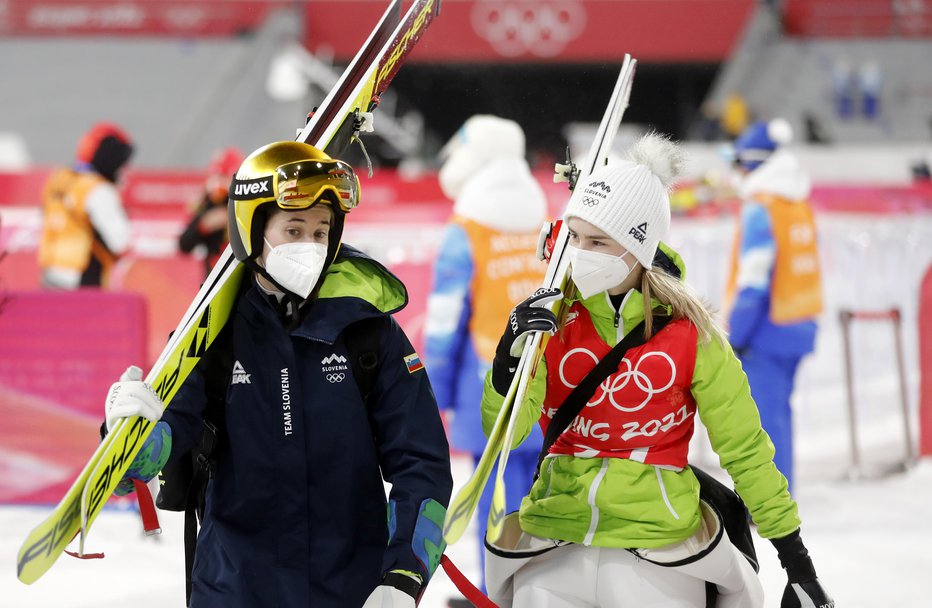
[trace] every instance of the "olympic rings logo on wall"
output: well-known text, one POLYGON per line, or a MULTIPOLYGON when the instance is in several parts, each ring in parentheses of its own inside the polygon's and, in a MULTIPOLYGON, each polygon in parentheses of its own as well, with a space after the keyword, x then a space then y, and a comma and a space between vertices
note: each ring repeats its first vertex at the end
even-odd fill
POLYGON ((475 3, 471 12, 472 25, 478 35, 489 42, 498 53, 506 57, 517 57, 526 53, 543 58, 553 57, 561 53, 567 44, 581 35, 586 26, 586 13, 584 4, 578 0, 481 0, 475 3))
MULTIPOLYGON (((607 395, 610 404, 615 408, 624 412, 635 412, 640 410, 655 396, 664 392, 673 385, 676 375, 676 367, 674 361, 667 353, 660 351, 651 351, 643 354, 633 366, 630 360, 626 357, 622 359, 622 363, 626 369, 610 376, 598 386, 602 393, 597 392, 595 398, 587 403, 586 407, 595 407, 604 401, 607 395), (643 362, 652 357, 659 357, 669 365, 670 373, 669 380, 661 387, 654 387, 654 379, 639 369, 643 362), (644 393, 643 401, 632 407, 627 407, 615 400, 617 391, 624 389, 632 380, 637 388, 644 393)), ((598 363, 599 359, 594 353, 584 348, 575 348, 566 353, 560 363, 558 371, 560 380, 566 387, 571 389, 577 386, 567 380, 564 371, 565 366, 571 357, 577 354, 583 355, 591 359, 594 363, 598 363)))
POLYGON ((345 378, 345 374, 341 372, 342 373, 331 373, 327 374, 326 379, 331 383, 335 383, 342 382, 345 378))

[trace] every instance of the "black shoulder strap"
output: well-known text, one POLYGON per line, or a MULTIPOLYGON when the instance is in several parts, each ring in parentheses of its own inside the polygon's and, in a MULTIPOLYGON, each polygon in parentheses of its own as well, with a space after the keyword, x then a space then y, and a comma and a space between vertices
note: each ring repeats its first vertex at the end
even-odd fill
MULTIPOLYGON (((547 429, 538 461, 535 477, 539 476, 541 466, 551 447, 579 413, 594 393, 596 388, 610 375, 616 371, 627 351, 645 343, 645 324, 643 320, 612 348, 574 389, 557 410, 547 429)), ((652 323, 654 336, 660 332, 672 318, 655 316, 652 323)))
POLYGON ((193 566, 197 543, 198 522, 203 520, 203 512, 207 482, 214 472, 214 453, 221 435, 225 429, 225 410, 227 390, 232 379, 232 371, 234 363, 232 329, 233 322, 227 322, 199 364, 205 380, 207 401, 203 416, 204 429, 202 433, 201 442, 194 452, 194 460, 191 465, 193 472, 185 499, 185 514, 184 533, 186 580, 186 606, 190 601, 193 566))
POLYGON ((367 318, 350 324, 344 331, 344 339, 350 356, 352 371, 362 397, 368 409, 372 409, 371 399, 380 363, 379 356, 379 348, 381 336, 388 317, 384 316, 376 316, 367 318))

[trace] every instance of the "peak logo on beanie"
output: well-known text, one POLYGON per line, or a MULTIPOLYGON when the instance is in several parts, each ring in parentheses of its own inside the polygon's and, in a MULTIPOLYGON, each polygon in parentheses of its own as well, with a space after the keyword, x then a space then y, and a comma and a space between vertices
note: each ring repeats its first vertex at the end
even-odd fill
POLYGON ((647 238, 648 222, 643 222, 637 226, 630 229, 628 234, 634 237, 638 242, 643 244, 647 238))
POLYGON ((683 160, 680 149, 665 137, 653 134, 642 137, 629 152, 628 158, 596 169, 589 177, 585 186, 574 191, 564 216, 567 220, 576 217, 595 226, 634 255, 642 266, 650 268, 659 242, 670 227, 670 208, 668 190, 679 173, 683 160))

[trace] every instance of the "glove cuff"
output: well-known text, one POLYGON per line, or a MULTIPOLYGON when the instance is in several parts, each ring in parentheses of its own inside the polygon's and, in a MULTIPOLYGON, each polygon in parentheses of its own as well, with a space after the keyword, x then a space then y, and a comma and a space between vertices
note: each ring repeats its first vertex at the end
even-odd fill
POLYGON ((423 583, 416 580, 410 576, 397 572, 392 571, 383 575, 381 584, 393 587, 411 596, 417 603, 424 587, 423 583))
POLYGON ((493 360, 491 376, 492 385, 496 392, 503 396, 507 393, 520 360, 519 358, 506 355, 496 354, 493 360))
POLYGON ((797 529, 792 533, 784 537, 770 540, 777 551, 781 565, 786 571, 789 583, 801 583, 815 580, 817 576, 812 561, 797 529))

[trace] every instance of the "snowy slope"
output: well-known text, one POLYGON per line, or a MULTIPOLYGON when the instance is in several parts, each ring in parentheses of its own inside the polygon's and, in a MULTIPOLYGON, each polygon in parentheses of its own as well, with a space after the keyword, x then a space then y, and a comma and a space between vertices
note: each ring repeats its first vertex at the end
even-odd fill
MULTIPOLYGON (((800 475, 797 497, 802 511, 804 538, 814 558, 816 567, 840 608, 873 608, 892 606, 911 608, 932 607, 932 516, 932 459, 925 459, 909 471, 883 479, 850 481, 834 474, 832 468, 800 475)), ((21 584, 15 577, 15 556, 25 532, 43 517, 43 508, 5 507, 0 508, 0 608, 163 608, 184 605, 182 522, 180 514, 162 513, 163 535, 157 540, 143 538, 138 518, 134 513, 110 509, 103 512, 93 528, 88 549, 107 553, 104 560, 80 561, 64 555, 46 575, 31 587, 21 584)), ((767 608, 777 608, 785 581, 772 547, 763 540, 758 547, 764 585, 768 595, 767 608)), ((477 568, 475 535, 470 532, 447 553, 469 577, 475 574, 477 568)), ((457 593, 442 571, 437 574, 420 605, 424 608, 441 608, 457 593)), ((469 474, 469 461, 458 457, 454 464, 457 482, 462 483, 469 474)), ((807 471, 805 458, 799 464, 801 471, 807 471)))

